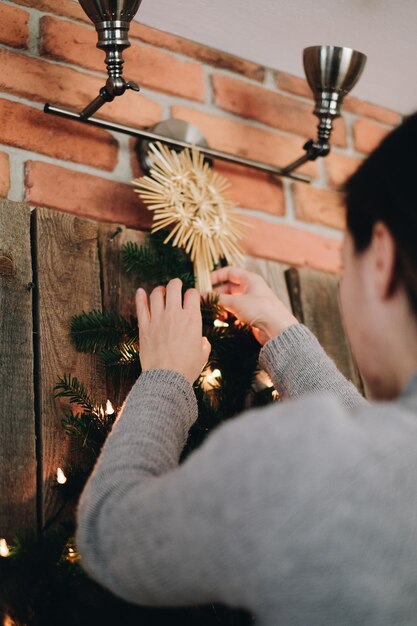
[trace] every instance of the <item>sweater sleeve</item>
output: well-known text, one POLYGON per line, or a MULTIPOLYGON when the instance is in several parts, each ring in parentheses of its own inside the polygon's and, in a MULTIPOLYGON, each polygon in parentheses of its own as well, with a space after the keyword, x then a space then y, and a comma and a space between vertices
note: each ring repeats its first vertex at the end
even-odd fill
POLYGON ((273 382, 275 387, 282 392, 284 397, 295 397, 314 392, 328 391, 338 397, 346 407, 352 408, 367 403, 363 397, 352 383, 343 376, 334 363, 327 355, 312 332, 305 325, 297 324, 288 328, 265 344, 260 353, 259 361, 262 368, 266 370, 273 382))
POLYGON ((238 579, 234 570, 237 561, 230 557, 230 547, 235 544, 235 525, 230 518, 237 495, 230 486, 235 480, 227 468, 231 457, 230 451, 224 453, 225 439, 216 432, 213 444, 207 443, 179 466, 179 459, 190 428, 197 416, 197 403, 192 387, 181 374, 166 370, 150 370, 140 376, 128 396, 81 496, 78 507, 76 542, 84 568, 91 577, 117 595, 130 602, 150 606, 186 606, 221 601, 245 608, 239 583, 234 597, 232 591, 238 579))

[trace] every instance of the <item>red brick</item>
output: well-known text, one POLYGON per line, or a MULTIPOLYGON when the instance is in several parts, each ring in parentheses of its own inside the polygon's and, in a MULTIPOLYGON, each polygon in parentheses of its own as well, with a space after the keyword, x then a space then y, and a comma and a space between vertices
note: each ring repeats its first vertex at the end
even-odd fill
MULTIPOLYGON (((168 53, 139 44, 135 44, 125 52, 125 64, 124 75, 144 86, 160 91, 194 100, 205 101, 205 80, 203 71, 200 65, 194 62, 181 60, 168 53)), ((90 69, 105 72, 104 53, 96 48, 97 34, 92 28, 47 16, 41 18, 41 54, 50 58, 61 60, 90 69)))
MULTIPOLYGON (((298 138, 281 135, 277 132, 256 128, 240 122, 230 120, 182 106, 172 106, 172 116, 190 122, 198 127, 212 147, 231 153, 236 154, 278 166, 285 166, 303 153, 302 142, 298 138)), ((298 170, 311 176, 317 176, 317 163, 309 163, 298 170)))
MULTIPOLYGON (((257 120, 273 127, 298 134, 306 138, 315 137, 318 121, 312 112, 313 107, 296 99, 276 93, 270 90, 224 75, 214 75, 212 78, 216 104, 223 109, 250 119, 257 120)), ((346 146, 346 131, 343 119, 339 118, 335 122, 332 137, 332 143, 339 146, 346 146)))
MULTIPOLYGON (((0 50, 0 65, 2 69, 0 76, 0 90, 21 96, 39 102, 47 102, 80 111, 85 106, 96 96, 103 85, 103 81, 99 78, 35 58, 5 50, 0 50)), ((134 92, 127 92, 125 95, 106 105, 99 112, 97 116, 138 127, 148 127, 160 121, 162 109, 156 102, 134 92)))
POLYGON ((7 197, 10 189, 10 168, 9 157, 7 153, 0 152, 0 197, 7 197))
POLYGON ((73 19, 81 20, 90 24, 91 22, 77 1, 69 0, 12 0, 17 4, 33 8, 46 13, 52 13, 73 19))
POLYGON ((130 185, 112 181, 88 174, 82 173, 36 161, 29 161, 26 165, 26 201, 37 206, 44 206, 80 216, 100 221, 122 223, 135 228, 150 228, 152 216, 150 212, 141 206, 138 197, 130 185))
POLYGON ((20 48, 27 48, 28 34, 28 20, 29 16, 28 12, 8 5, 0 4, 0 42, 9 46, 20 48))
POLYGON ((345 228, 345 206, 342 194, 335 191, 330 191, 323 189, 319 189, 303 183, 293 183, 293 191, 295 203, 295 212, 297 219, 304 221, 321 224, 342 230, 345 228))
POLYGON ((351 176, 363 160, 337 153, 331 152, 324 160, 326 167, 329 184, 333 187, 341 188, 349 177, 351 176))
POLYGON ((358 99, 351 96, 347 96, 344 101, 343 105, 344 109, 361 116, 371 118, 377 121, 393 126, 398 125, 401 121, 401 115, 398 113, 389 109, 364 101, 358 99))
MULTIPOLYGON (((204 63, 239 73, 257 81, 264 81, 265 69, 257 64, 247 60, 204 46, 183 38, 132 21, 130 28, 130 37, 139 39, 152 45, 174 51, 198 60, 204 63)), ((51 13, 92 24, 77 2, 70 0, 26 0, 15 0, 16 3, 26 6, 30 6, 44 12, 51 13)))
POLYGON ((225 162, 217 161, 215 168, 217 172, 227 178, 231 184, 230 191, 230 197, 235 201, 238 206, 282 216, 285 212, 285 203, 282 182, 278 179, 259 171, 225 162))
POLYGON ((369 153, 373 151, 390 131, 389 129, 367 120, 355 120, 353 127, 354 141, 356 150, 363 153, 369 153))
POLYGON ((306 80, 302 78, 282 72, 278 71, 274 73, 275 75, 276 84, 281 90, 313 100, 314 99, 313 94, 306 80))
POLYGON ((226 53, 162 31, 134 22, 131 26, 131 33, 132 37, 136 37, 149 44, 159 47, 165 48, 196 59, 206 64, 238 73, 247 77, 261 82, 264 80, 265 70, 262 66, 252 62, 226 53))
POLYGON ((252 227, 247 229, 245 237, 242 242, 245 253, 257 257, 275 260, 297 266, 307 266, 317 269, 334 273, 341 273, 341 240, 320 235, 301 229, 282 224, 276 224, 250 216, 244 216, 252 227))
POLYGON ((42 111, 16 102, 0 99, 0 143, 48 155, 55 158, 87 164, 110 171, 116 166, 118 157, 118 144, 111 134, 106 131, 59 118, 45 115, 42 111))

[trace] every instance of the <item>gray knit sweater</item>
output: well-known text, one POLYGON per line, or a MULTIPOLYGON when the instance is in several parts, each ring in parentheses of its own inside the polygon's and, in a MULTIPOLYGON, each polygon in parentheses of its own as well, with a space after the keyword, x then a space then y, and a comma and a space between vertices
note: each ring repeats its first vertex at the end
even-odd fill
POLYGON ((289 400, 243 414, 216 429, 204 444, 179 467, 178 461, 189 430, 198 413, 192 388, 182 375, 166 370, 152 370, 142 375, 132 389, 84 491, 79 504, 77 542, 86 571, 101 584, 128 601, 150 606, 182 606, 218 602, 251 610, 258 626, 413 626, 417 624, 417 375, 410 382, 396 402, 368 404, 339 372, 307 328, 297 324, 268 342, 261 351, 260 363, 289 400))

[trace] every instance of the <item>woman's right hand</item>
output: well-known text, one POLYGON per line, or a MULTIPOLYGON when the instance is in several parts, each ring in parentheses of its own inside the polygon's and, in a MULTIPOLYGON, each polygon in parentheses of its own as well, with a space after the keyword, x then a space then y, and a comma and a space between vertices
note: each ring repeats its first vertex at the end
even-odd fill
POLYGON ((298 324, 297 320, 270 288, 262 277, 257 274, 235 267, 228 266, 217 270, 211 273, 213 291, 219 295, 219 304, 234 315, 241 321, 252 327, 254 335, 261 345, 290 326, 298 324))

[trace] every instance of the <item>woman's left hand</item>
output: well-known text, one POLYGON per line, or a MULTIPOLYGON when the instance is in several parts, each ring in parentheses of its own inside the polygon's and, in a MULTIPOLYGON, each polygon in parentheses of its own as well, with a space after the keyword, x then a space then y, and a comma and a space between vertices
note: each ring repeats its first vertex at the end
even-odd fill
POLYGON ((186 293, 182 304, 182 281, 177 278, 170 281, 166 287, 156 287, 152 292, 149 298, 144 290, 140 288, 136 293, 136 306, 139 326, 140 348, 140 359, 143 372, 152 369, 167 369, 179 372, 185 376, 191 384, 197 379, 208 359, 211 348, 210 344, 206 338, 202 336, 202 321, 200 301, 200 293, 195 289, 189 289, 186 293))

